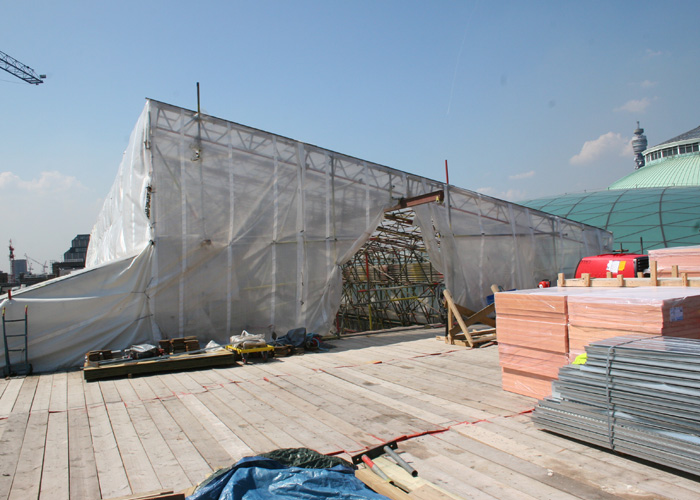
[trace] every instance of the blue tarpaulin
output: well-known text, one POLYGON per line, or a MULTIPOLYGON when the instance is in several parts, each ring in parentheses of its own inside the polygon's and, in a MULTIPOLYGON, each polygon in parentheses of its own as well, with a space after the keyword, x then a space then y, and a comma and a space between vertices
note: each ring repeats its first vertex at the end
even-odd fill
POLYGON ((308 500, 323 499, 356 500, 362 499, 377 500, 388 500, 385 496, 376 493, 354 476, 354 471, 351 467, 340 465, 322 469, 314 468, 288 467, 275 460, 257 456, 243 458, 230 468, 215 474, 215 477, 198 488, 199 489, 186 500, 271 500, 294 499, 308 500))

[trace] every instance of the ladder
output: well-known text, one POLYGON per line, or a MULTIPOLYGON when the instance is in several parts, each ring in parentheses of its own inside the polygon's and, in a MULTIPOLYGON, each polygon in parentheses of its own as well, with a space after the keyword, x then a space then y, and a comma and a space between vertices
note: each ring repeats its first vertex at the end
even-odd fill
MULTIPOLYGON (((21 375, 30 375, 32 371, 32 367, 28 361, 28 306, 25 305, 24 318, 10 320, 6 319, 6 312, 4 306, 2 312, 2 318, 5 360, 4 373, 6 377, 21 375), (7 323, 20 323, 24 322, 24 329, 23 333, 7 334, 7 323), (14 365, 11 364, 11 352, 18 352, 23 354, 23 361, 14 365), (20 338, 24 340, 23 347, 14 347, 10 348, 8 338, 20 338)), ((21 339, 20 342, 12 342, 13 346, 22 345, 21 339)))

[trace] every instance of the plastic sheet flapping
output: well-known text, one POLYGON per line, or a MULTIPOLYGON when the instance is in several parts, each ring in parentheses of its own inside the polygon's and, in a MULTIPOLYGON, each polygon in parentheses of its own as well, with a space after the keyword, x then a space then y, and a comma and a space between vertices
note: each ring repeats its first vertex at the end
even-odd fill
POLYGON ((186 500, 275 500, 292 499, 307 500, 322 499, 355 500, 363 499, 372 500, 386 500, 385 496, 375 493, 354 476, 354 470, 350 467, 339 465, 330 468, 322 469, 287 467, 274 460, 260 457, 248 457, 242 459, 233 466, 202 486, 186 500))

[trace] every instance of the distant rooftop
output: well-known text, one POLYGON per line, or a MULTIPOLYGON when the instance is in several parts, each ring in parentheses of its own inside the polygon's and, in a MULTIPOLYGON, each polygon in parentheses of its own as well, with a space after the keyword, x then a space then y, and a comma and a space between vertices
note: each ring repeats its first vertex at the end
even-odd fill
POLYGON ((677 136, 649 149, 654 149, 660 146, 673 143, 678 142, 695 139, 700 139, 700 126, 695 128, 678 136, 677 136))

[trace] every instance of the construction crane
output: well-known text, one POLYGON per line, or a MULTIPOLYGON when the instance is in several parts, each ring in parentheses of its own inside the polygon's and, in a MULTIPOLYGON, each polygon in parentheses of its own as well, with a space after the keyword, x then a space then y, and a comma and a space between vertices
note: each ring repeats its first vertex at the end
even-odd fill
MULTIPOLYGON (((24 255, 26 259, 42 266, 43 272, 43 274, 47 274, 47 270, 48 266, 47 267, 47 262, 46 260, 43 264, 35 259, 34 259, 30 257, 25 253, 24 255)), ((31 274, 31 265, 30 263, 29 271, 31 274)))
POLYGON ((4 52, 0 51, 0 68, 28 83, 36 85, 42 84, 47 75, 37 75, 33 69, 18 61, 4 52))

